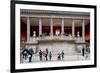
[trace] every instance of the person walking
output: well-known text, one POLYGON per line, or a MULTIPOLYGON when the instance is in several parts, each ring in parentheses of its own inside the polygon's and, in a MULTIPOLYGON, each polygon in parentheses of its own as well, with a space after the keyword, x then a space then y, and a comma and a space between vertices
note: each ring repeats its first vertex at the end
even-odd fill
POLYGON ((64 52, 63 51, 61 52, 62 60, 64 59, 64 52))
POLYGON ((52 55, 52 54, 50 50, 49 57, 50 62, 51 61, 52 55))
POLYGON ((48 56, 48 49, 46 47, 46 52, 48 56))
POLYGON ((32 59, 34 52, 32 48, 31 47, 28 51, 29 58, 29 62, 32 62, 32 59))
POLYGON ((40 49, 39 53, 40 61, 42 61, 42 51, 40 49))
POLYGON ((61 59, 60 52, 58 54, 58 60, 60 60, 61 59))
POLYGON ((84 55, 85 50, 83 46, 82 51, 82 56, 84 56, 84 55))
POLYGON ((29 62, 32 62, 32 55, 30 54, 28 54, 29 60, 29 62))
POLYGON ((24 57, 26 61, 27 58, 28 50, 25 48, 22 53, 23 55, 23 59, 24 57))
POLYGON ((48 59, 48 55, 49 54, 45 53, 45 58, 47 62, 48 59))

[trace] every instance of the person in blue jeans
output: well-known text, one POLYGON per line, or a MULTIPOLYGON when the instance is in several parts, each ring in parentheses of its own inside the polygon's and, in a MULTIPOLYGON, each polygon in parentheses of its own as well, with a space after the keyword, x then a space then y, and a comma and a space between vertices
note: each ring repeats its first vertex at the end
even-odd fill
POLYGON ((34 53, 33 49, 31 48, 28 50, 29 62, 32 62, 32 57, 34 53))

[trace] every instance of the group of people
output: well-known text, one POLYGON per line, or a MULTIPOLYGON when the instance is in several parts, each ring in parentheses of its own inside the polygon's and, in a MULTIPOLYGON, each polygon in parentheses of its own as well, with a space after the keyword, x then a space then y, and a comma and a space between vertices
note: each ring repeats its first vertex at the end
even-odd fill
POLYGON ((23 51, 21 53, 23 57, 23 59, 27 60, 26 59, 28 58, 30 63, 31 61, 32 63, 32 57, 34 53, 34 50, 32 48, 28 49, 24 48, 26 49, 23 49, 23 51))
MULTIPOLYGON (((31 47, 30 49, 24 48, 21 53, 23 59, 27 60, 28 58, 29 62, 32 62, 32 58, 34 54, 35 54, 33 49, 31 47)), ((52 52, 50 51, 48 51, 47 47, 44 51, 40 50, 39 53, 39 57, 40 61, 42 61, 44 56, 45 60, 46 61, 50 60, 51 62, 52 59, 52 52)), ((57 55, 57 60, 63 60, 64 58, 64 54, 63 50, 60 54, 60 51, 57 55)))
MULTIPOLYGON (((48 57, 51 62, 52 58, 52 52, 50 50, 50 53, 46 47, 46 50, 44 51, 40 50, 39 53, 40 60, 41 62, 44 56, 45 58, 45 60, 48 61, 48 57)), ((61 60, 62 59, 63 61, 64 57, 64 52, 62 50, 61 54, 59 51, 57 58, 57 60, 61 60)))
POLYGON ((58 60, 61 60, 62 59, 63 61, 64 57, 64 52, 62 50, 61 54, 59 51, 58 56, 58 60))
MULTIPOLYGON (((52 52, 47 50, 49 49, 47 47, 46 49, 42 51, 41 49, 37 54, 39 55, 40 62, 41 60, 42 62, 45 57, 45 61, 46 61, 50 60, 49 61, 53 60, 52 57, 52 52)), ((21 53, 22 58, 26 60, 27 59, 30 61, 28 62, 32 62, 32 58, 35 53, 33 49, 31 47, 30 49, 24 48, 21 53)), ((82 51, 82 56, 84 56, 88 57, 88 54, 86 53, 90 53, 90 49, 88 48, 85 49, 83 46, 82 51)), ((63 49, 60 53, 59 51, 57 55, 57 60, 63 60, 64 58, 64 53, 63 49)), ((54 57, 54 56, 53 55, 53 57, 54 57)))
POLYGON ((42 56, 44 56, 46 61, 48 60, 48 56, 49 56, 49 60, 51 60, 52 56, 51 50, 50 53, 46 47, 46 50, 44 51, 40 50, 39 53, 40 61, 42 61, 42 56))

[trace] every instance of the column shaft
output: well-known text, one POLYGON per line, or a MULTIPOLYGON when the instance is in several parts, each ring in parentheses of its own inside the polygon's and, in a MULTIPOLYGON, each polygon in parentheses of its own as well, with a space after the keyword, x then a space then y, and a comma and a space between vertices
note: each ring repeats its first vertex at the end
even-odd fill
POLYGON ((27 42, 31 41, 30 40, 30 19, 31 18, 27 17, 27 42))
POLYGON ((61 33, 63 36, 64 32, 64 18, 62 18, 61 30, 61 33))
POLYGON ((51 18, 50 27, 50 36, 53 36, 53 18, 51 18))
POLYGON ((75 34, 75 24, 73 19, 72 21, 72 35, 74 38, 75 34))
POLYGON ((83 18, 82 23, 82 36, 84 42, 85 40, 85 20, 83 18))
POLYGON ((39 36, 42 35, 42 20, 43 19, 39 18, 39 36))

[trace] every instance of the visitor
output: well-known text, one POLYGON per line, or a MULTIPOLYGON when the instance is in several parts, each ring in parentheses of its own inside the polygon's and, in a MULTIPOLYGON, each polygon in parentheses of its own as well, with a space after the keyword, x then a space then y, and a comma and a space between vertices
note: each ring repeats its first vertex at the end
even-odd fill
POLYGON ((62 59, 61 58, 60 55, 60 51, 58 54, 58 60, 62 59))
POLYGON ((64 59, 64 52, 63 51, 61 52, 62 60, 64 59))
POLYGON ((40 61, 42 61, 42 51, 40 49, 39 53, 40 61))
POLYGON ((50 50, 49 57, 50 62, 51 61, 52 55, 52 54, 50 50))
POLYGON ((26 61, 27 58, 28 50, 25 48, 22 53, 23 55, 23 59, 24 57, 26 61))
POLYGON ((29 62, 32 62, 32 57, 34 53, 33 49, 31 47, 28 51, 29 58, 29 62))
POLYGON ((29 62, 32 62, 32 55, 30 54, 28 54, 29 60, 29 62))
POLYGON ((48 49, 46 47, 46 53, 48 56, 48 49))
POLYGON ((48 55, 49 54, 45 53, 45 58, 47 62, 48 59, 48 55))
POLYGON ((82 56, 84 56, 84 55, 85 50, 83 46, 82 51, 82 56))

